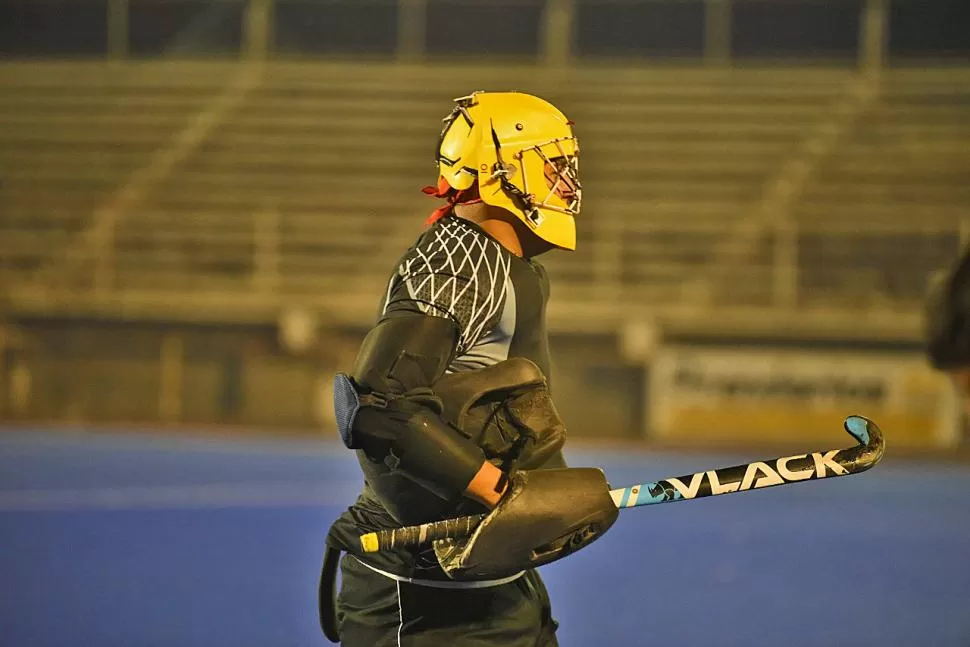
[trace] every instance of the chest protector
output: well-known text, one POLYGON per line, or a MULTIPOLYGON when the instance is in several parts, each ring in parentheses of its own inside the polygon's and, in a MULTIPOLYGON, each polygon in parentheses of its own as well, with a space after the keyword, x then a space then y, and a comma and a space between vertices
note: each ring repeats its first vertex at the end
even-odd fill
POLYGON ((540 468, 558 454, 565 442, 565 428, 552 401, 545 378, 536 364, 524 358, 513 358, 482 369, 455 373, 445 376, 433 386, 443 405, 442 416, 452 427, 472 440, 482 448, 487 458, 503 470, 540 468))

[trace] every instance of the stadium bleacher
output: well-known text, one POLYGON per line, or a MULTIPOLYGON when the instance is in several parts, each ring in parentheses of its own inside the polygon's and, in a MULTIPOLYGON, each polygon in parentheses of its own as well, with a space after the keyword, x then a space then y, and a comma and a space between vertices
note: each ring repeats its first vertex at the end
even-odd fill
POLYGON ((803 303, 832 306, 875 303, 899 309, 915 309, 923 299, 930 275, 957 255, 970 223, 970 74, 963 70, 894 71, 883 81, 878 99, 858 120, 854 128, 808 186, 794 213, 801 230, 799 240, 801 279, 799 292, 803 303))
MULTIPOLYGON (((691 304, 691 285, 727 264, 744 269, 745 280, 717 283, 717 305, 771 307, 776 235, 771 222, 755 222, 745 253, 718 257, 713 250, 752 220, 767 188, 860 81, 847 69, 629 68, 605 74, 593 67, 552 74, 534 65, 492 68, 316 63, 273 63, 254 71, 251 84, 240 90, 229 81, 240 73, 237 63, 113 63, 1 65, 0 115, 4 258, 0 266, 10 284, 46 287, 69 278, 72 307, 84 307, 83 288, 97 284, 101 300, 123 292, 129 305, 167 310, 177 303, 193 309, 233 302, 260 313, 275 312, 282 302, 357 304, 346 311, 359 320, 368 317, 394 259, 414 237, 434 203, 418 191, 435 177, 430 150, 451 98, 475 89, 515 88, 548 96, 574 117, 583 147, 584 210, 580 224, 580 249, 574 256, 550 255, 548 264, 557 286, 553 320, 570 322, 595 302, 601 326, 613 327, 610 304, 634 302, 654 310, 691 304), (135 199, 104 216, 105 205, 131 189, 134 177, 154 167, 157 171, 135 199), (236 98, 199 130, 199 116, 234 91, 236 98), (96 271, 109 272, 107 284, 88 277, 96 271), (101 226, 102 237, 86 236, 101 226)), ((970 74, 911 75, 889 71, 873 98, 798 191, 791 214, 777 214, 794 229, 797 299, 786 308, 896 303, 911 310, 928 274, 946 262, 970 213, 967 102, 970 74), (926 232, 916 247, 903 235, 914 229, 926 232)))
POLYGON ((193 116, 206 107, 221 90, 224 67, 202 64, 192 67, 191 74, 171 65, 151 63, 110 64, 106 63, 17 62, 0 65, 0 246, 0 272, 9 280, 29 280, 44 269, 61 262, 91 224, 95 212, 125 187, 133 172, 148 165, 158 150, 164 149, 193 116))

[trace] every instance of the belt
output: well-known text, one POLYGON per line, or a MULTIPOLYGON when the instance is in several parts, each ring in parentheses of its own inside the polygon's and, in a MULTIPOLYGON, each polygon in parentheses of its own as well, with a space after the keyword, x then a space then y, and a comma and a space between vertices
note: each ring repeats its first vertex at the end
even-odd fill
POLYGON ((368 564, 352 555, 348 555, 359 563, 371 570, 390 579, 431 588, 452 589, 479 589, 500 586, 514 581, 526 573, 524 571, 502 578, 486 580, 463 581, 443 580, 431 580, 405 577, 384 571, 368 564))

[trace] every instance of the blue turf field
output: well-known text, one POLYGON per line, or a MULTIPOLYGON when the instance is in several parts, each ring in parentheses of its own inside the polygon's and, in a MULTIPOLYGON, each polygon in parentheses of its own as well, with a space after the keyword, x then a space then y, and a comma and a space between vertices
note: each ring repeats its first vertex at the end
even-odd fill
MULTIPOLYGON (((352 454, 331 444, 294 441, 195 440, 148 436, 0 431, 0 644, 4 647, 292 647, 327 644, 316 626, 315 594, 322 540, 329 522, 355 495, 360 481, 352 454)), ((969 647, 970 636, 970 467, 893 461, 892 456, 864 475, 623 512, 613 531, 585 551, 543 570, 551 590, 563 647, 687 646, 804 647, 904 646, 969 647)), ((567 454, 572 465, 603 465, 613 485, 629 484, 762 457, 572 451, 567 454)))

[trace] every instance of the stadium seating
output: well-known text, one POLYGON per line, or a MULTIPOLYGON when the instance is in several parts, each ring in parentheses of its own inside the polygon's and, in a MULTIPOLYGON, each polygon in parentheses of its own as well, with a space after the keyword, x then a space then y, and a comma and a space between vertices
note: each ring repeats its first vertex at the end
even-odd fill
MULTIPOLYGON (((547 263, 556 282, 553 317, 565 326, 596 304, 597 328, 616 325, 619 307, 634 303, 656 310, 693 303, 698 282, 718 274, 719 265, 736 264, 746 279, 717 283, 717 305, 771 307, 777 233, 773 224, 753 220, 768 188, 859 83, 850 69, 580 68, 555 72, 532 66, 452 67, 379 64, 275 63, 252 71, 252 84, 240 85, 241 66, 231 63, 0 64, 0 226, 2 230, 0 269, 10 281, 88 285, 96 261, 111 274, 108 288, 143 308, 248 308, 271 313, 290 301, 324 309, 337 305, 356 323, 370 316, 395 257, 414 239, 433 203, 418 190, 435 179, 431 148, 452 98, 476 89, 511 88, 534 92, 557 102, 576 122, 583 149, 584 206, 576 255, 550 255, 547 263), (735 255, 717 252, 734 238, 748 240, 735 255)), ((893 72, 802 185, 791 214, 796 300, 785 306, 842 308, 866 295, 870 305, 899 302, 911 309, 928 273, 941 265, 957 244, 960 220, 970 215, 968 98, 970 74, 893 72), (908 234, 917 222, 925 234, 914 247, 908 234)))
POLYGON ((806 132, 827 121, 832 105, 846 95, 853 82, 852 74, 838 70, 764 70, 699 70, 631 71, 606 76, 593 69, 579 76, 573 96, 576 117, 586 143, 583 164, 585 199, 581 241, 587 247, 575 258, 555 258, 552 264, 553 275, 576 278, 576 298, 586 300, 600 297, 605 285, 614 287, 606 302, 674 305, 692 300, 691 279, 718 260, 712 257, 717 244, 756 209, 763 192, 788 157, 793 155, 806 132))
POLYGON ((96 210, 110 201, 128 183, 134 172, 149 165, 154 154, 165 148, 189 119, 208 104, 219 90, 224 67, 217 65, 194 65, 188 74, 180 68, 158 63, 111 64, 103 63, 9 63, 0 65, 0 274, 23 280, 62 262, 67 254, 77 252, 78 237, 86 231, 96 210))
POLYGON ((332 293, 377 295, 396 254, 414 239, 424 215, 435 205, 417 191, 435 178, 429 151, 452 98, 476 88, 512 88, 535 92, 554 100, 575 119, 582 143, 586 206, 580 228, 580 252, 567 258, 550 257, 551 270, 576 303, 611 302, 618 291, 644 301, 667 302, 683 297, 678 291, 717 239, 758 200, 762 187, 799 141, 804 130, 825 119, 829 106, 846 92, 853 76, 843 71, 806 71, 793 80, 788 72, 685 70, 573 70, 563 80, 535 67, 449 69, 376 65, 288 64, 268 67, 261 84, 156 192, 155 200, 138 218, 123 221, 118 240, 153 239, 153 253, 140 245, 119 257, 119 280, 125 285, 154 286, 162 274, 171 285, 184 286, 207 281, 212 287, 229 281, 313 297, 332 293), (174 232, 166 223, 191 213, 192 226, 174 232), (185 250, 204 243, 212 240, 189 261, 185 250), (260 243, 265 263, 256 266, 260 243))
POLYGON ((795 212, 798 224, 801 274, 799 288, 802 304, 815 306, 878 305, 905 309, 919 306, 931 274, 954 258, 970 223, 970 75, 965 70, 897 70, 883 82, 878 100, 857 121, 856 126, 811 182, 795 212))

